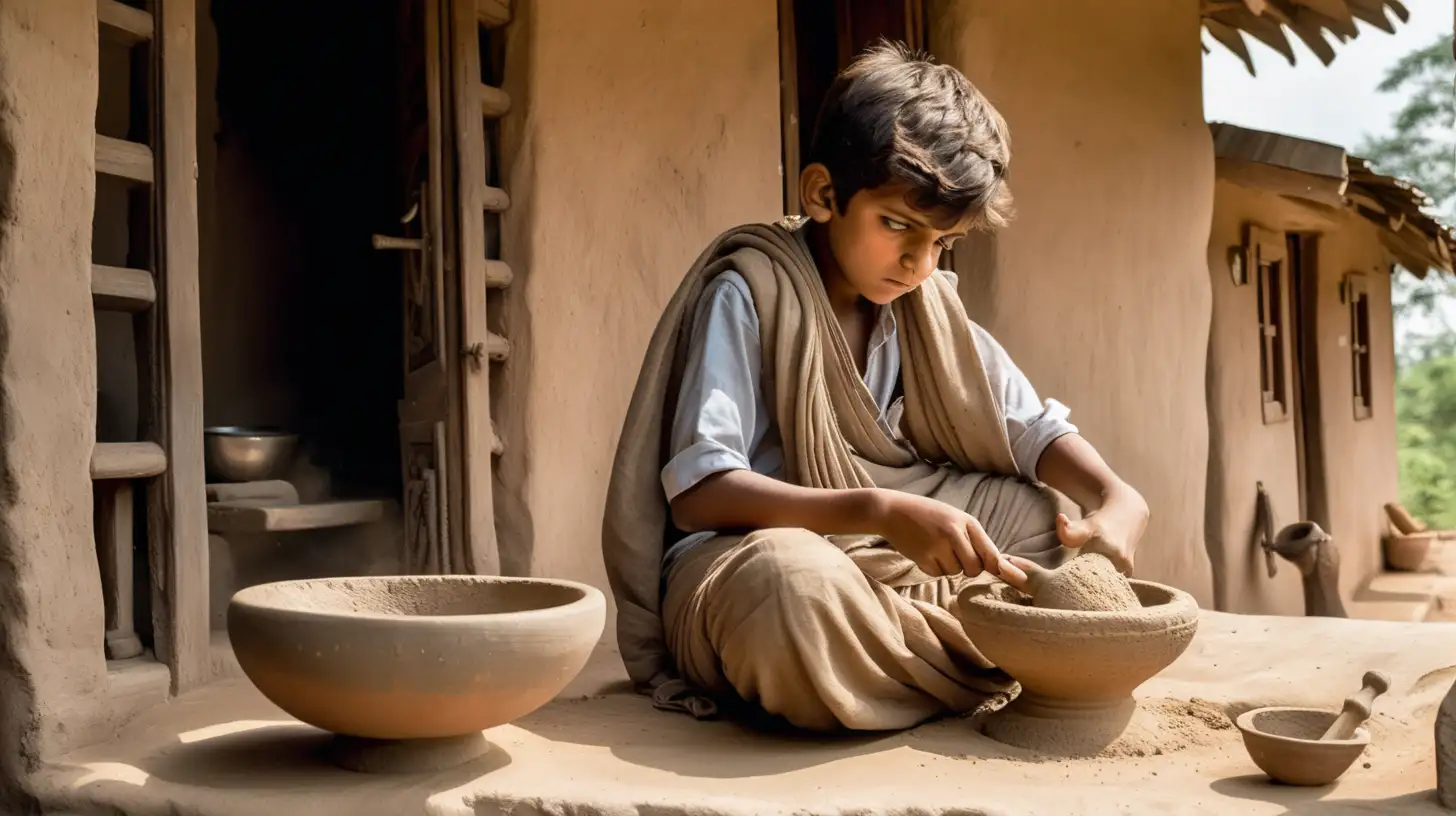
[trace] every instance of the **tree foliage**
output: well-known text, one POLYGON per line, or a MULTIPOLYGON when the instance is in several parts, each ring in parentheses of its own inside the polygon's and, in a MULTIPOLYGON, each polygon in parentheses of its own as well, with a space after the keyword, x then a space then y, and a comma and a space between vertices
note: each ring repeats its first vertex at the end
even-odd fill
MULTIPOLYGON (((1422 281, 1402 271, 1392 283, 1397 325, 1397 440, 1402 502, 1418 517, 1437 528, 1456 529, 1456 318, 1456 278, 1432 274, 1422 281)), ((1390 68, 1378 89, 1387 93, 1402 93, 1406 98, 1387 134, 1366 140, 1355 152, 1373 163, 1380 172, 1409 180, 1433 198, 1433 209, 1449 223, 1456 219, 1456 64, 1452 55, 1452 34, 1444 33, 1427 46, 1405 56, 1390 68)))

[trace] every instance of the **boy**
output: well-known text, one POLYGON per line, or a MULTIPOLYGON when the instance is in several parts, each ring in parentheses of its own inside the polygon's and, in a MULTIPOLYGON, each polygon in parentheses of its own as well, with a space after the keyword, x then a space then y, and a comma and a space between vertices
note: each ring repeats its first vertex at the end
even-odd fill
POLYGON ((973 229, 999 229, 1009 217, 1008 140, 1004 120, 958 71, 917 57, 898 46, 882 45, 868 51, 835 81, 822 108, 799 188, 807 222, 740 227, 721 236, 702 254, 667 308, 648 349, 617 452, 604 521, 604 555, 618 607, 619 645, 632 678, 652 692, 657 705, 708 716, 719 699, 743 699, 803 729, 899 729, 948 711, 969 712, 1007 700, 1017 686, 977 651, 953 616, 956 593, 982 571, 1022 587, 1026 560, 1053 567, 1066 547, 1096 549, 1128 572, 1149 512, 1141 496, 1112 472, 1055 401, 1043 402, 997 342, 967 319, 951 274, 936 269, 940 253, 973 229), (1033 481, 1056 489, 1085 509, 1078 522, 1056 512, 1052 498, 1033 481))

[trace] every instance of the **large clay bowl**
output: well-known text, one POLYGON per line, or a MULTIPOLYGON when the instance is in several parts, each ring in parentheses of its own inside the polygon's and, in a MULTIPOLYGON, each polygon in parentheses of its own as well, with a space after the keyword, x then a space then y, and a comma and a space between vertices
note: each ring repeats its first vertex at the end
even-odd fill
POLYGON ((1025 595, 1002 583, 971 585, 958 598, 958 617, 974 645, 993 663, 1022 684, 1023 694, 1046 706, 1075 708, 1094 708, 1128 702, 1134 689, 1176 660, 1191 642, 1198 626, 1198 604, 1187 592, 1148 581, 1130 580, 1132 587, 1144 606, 1129 612, 1090 612, 1043 609, 1030 606, 1025 595))
POLYGON ((1269 707, 1249 711, 1237 718, 1236 725, 1243 735, 1244 745, 1256 765, 1273 779, 1290 785, 1319 786, 1331 783, 1338 779, 1363 752, 1370 741, 1369 732, 1363 727, 1357 728, 1353 737, 1347 740, 1320 740, 1321 736, 1339 715, 1340 711, 1285 707, 1269 707))
POLYGON ((580 672, 603 631, 606 605, 601 591, 587 585, 557 580, 464 576, 334 578, 265 584, 242 590, 233 597, 228 610, 228 629, 239 664, 258 689, 279 707, 301 721, 338 734, 377 739, 415 739, 460 736, 510 722, 546 704, 580 672))
POLYGON ((1384 553, 1387 564, 1392 570, 1417 572, 1426 568, 1433 547, 1439 546, 1439 534, 1435 532, 1423 532, 1406 535, 1394 533, 1384 539, 1384 553))

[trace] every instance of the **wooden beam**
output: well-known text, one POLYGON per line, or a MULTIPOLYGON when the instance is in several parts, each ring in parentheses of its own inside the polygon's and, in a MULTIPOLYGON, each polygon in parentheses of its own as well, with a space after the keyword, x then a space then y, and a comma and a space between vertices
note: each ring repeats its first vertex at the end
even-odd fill
POLYGON ((1216 159, 1216 177, 1244 187, 1264 190, 1281 195, 1305 199, 1333 207, 1344 207, 1344 181, 1293 170, 1275 165, 1221 157, 1216 159))
POLYGON ((113 176, 149 184, 154 183, 155 173, 153 151, 146 145, 113 138, 97 134, 95 162, 97 174, 113 176))
MULTIPOLYGON (((484 342, 490 359, 498 361, 504 339, 487 329, 487 291, 491 287, 492 265, 487 260, 484 213, 502 211, 510 206, 506 191, 488 185, 487 137, 482 116, 454 116, 457 163, 455 180, 458 192, 460 292, 460 338, 464 346, 484 342)), ((475 574, 492 575, 501 572, 495 517, 493 460, 498 440, 491 417, 490 366, 483 364, 464 365, 460 375, 460 426, 463 438, 459 487, 463 512, 464 552, 467 568, 475 574)), ((478 24, 500 26, 510 19, 508 4, 494 0, 448 0, 450 39, 448 43, 456 110, 470 110, 471 92, 481 87, 483 75, 480 54, 478 24)), ((508 266, 494 266, 496 278, 508 266)))
POLYGON ((499 118, 509 113, 512 104, 510 96, 502 89, 489 85, 481 84, 478 91, 481 112, 484 118, 493 119, 499 118))
POLYGON ((497 260, 487 259, 485 263, 486 283, 489 288, 505 288, 513 283, 514 277, 513 271, 507 263, 497 260))
POLYGON ((155 282, 150 272, 144 270, 98 265, 93 265, 91 287, 95 309, 134 313, 144 311, 152 307, 156 300, 155 282))
POLYGON ((157 81, 158 139, 158 277, 162 304, 150 345, 155 371, 149 395, 156 435, 168 452, 169 470, 149 507, 150 565, 153 572, 153 627, 156 653, 172 670, 174 693, 180 693, 211 680, 209 581, 202 408, 203 387, 200 320, 197 168, 196 0, 159 0, 157 81))
POLYGON ((144 649, 134 629, 133 574, 134 563, 133 486, 127 479, 98 484, 95 532, 103 593, 105 629, 104 640, 107 660, 125 660, 141 655, 144 649))
POLYGON ((510 208, 510 198, 505 190, 481 184, 482 188, 478 195, 480 209, 486 212, 503 212, 510 208))
POLYGON ((126 45, 132 45, 154 38, 154 19, 152 14, 115 0, 97 0, 96 4, 100 31, 103 36, 126 45))
POLYGON ((168 470, 168 458, 165 451, 157 444, 150 442, 131 442, 109 443, 101 442, 95 444, 90 464, 90 473, 93 480, 107 480, 149 478, 162 474, 168 470))
POLYGON ((507 0, 473 0, 475 5, 476 23, 486 28, 496 28, 504 26, 511 21, 511 10, 507 0))
POLYGON ((215 533, 245 533, 286 532, 351 526, 375 522, 384 517, 385 502, 377 500, 327 502, 311 504, 283 504, 271 505, 216 503, 207 506, 208 531, 215 533))

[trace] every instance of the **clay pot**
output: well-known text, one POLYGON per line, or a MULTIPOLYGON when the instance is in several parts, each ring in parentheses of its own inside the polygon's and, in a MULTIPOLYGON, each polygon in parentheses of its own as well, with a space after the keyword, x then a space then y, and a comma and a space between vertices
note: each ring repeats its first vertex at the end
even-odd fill
POLYGON ((556 580, 470 576, 336 578, 282 582, 251 587, 235 594, 228 608, 228 628, 233 648, 244 672, 265 696, 297 719, 337 734, 381 740, 446 738, 472 734, 523 717, 552 699, 580 672, 601 635, 606 617, 603 593, 585 584, 556 580))
POLYGON ((1347 740, 1323 740, 1319 739, 1339 715, 1339 711, 1285 707, 1269 707, 1250 711, 1237 718, 1236 725, 1243 735, 1244 744, 1255 764, 1274 780, 1292 785, 1305 786, 1319 786, 1331 783, 1338 779, 1361 754, 1369 743, 1369 732, 1363 727, 1357 728, 1353 737, 1347 740))
POLYGON ((1403 571, 1420 571, 1425 568, 1433 545, 1439 539, 1439 534, 1433 531, 1409 534, 1392 534, 1384 539, 1384 550, 1386 562, 1391 569, 1403 571))
POLYGON ((1071 755, 1095 753, 1117 739, 1135 709, 1132 691, 1177 659, 1191 642, 1198 625, 1198 604, 1187 592, 1150 582, 1132 579, 1129 583, 1143 605, 1140 609, 1116 612, 1072 611, 1031 607, 1026 596, 1003 583, 970 585, 958 598, 957 615, 971 640, 987 659, 1021 683, 1022 691, 1007 711, 994 715, 984 728, 987 736, 1022 747, 1071 755))

